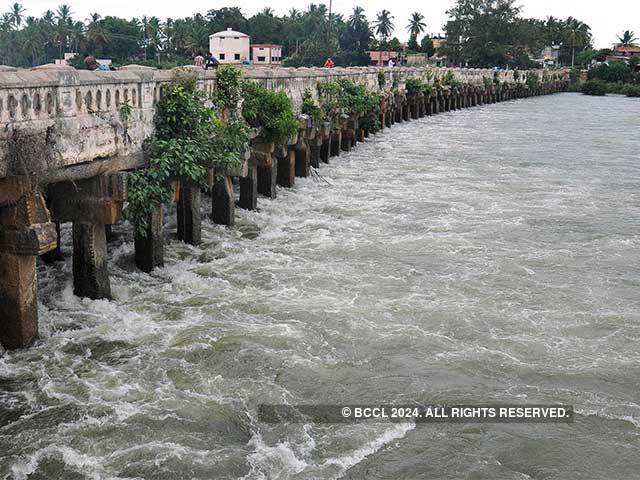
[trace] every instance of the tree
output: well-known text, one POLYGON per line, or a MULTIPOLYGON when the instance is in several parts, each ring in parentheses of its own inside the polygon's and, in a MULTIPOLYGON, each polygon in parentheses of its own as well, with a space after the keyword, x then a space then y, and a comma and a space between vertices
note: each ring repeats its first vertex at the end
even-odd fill
POLYGON ((575 63, 575 51, 577 47, 585 48, 590 44, 591 38, 590 27, 584 23, 572 17, 568 17, 566 21, 566 26, 567 34, 571 47, 572 54, 571 59, 571 66, 574 67, 575 63))
POLYGON ((631 45, 637 39, 635 36, 634 32, 629 30, 625 30, 621 36, 618 36, 621 45, 626 47, 627 46, 631 45))
POLYGON ((435 53, 435 48, 433 42, 433 41, 429 35, 425 35, 422 40, 421 43, 420 48, 423 53, 424 53, 429 57, 433 56, 435 53))
POLYGON ((375 28, 376 28, 376 32, 380 37, 383 43, 386 43, 394 29, 393 21, 393 17, 389 11, 384 9, 377 14, 375 28))
POLYGON ((412 35, 411 35, 408 42, 407 46, 410 51, 416 52, 420 50, 420 47, 417 41, 417 40, 416 36, 412 35))
POLYGON ((13 26, 18 29, 22 23, 23 17, 25 10, 20 3, 15 2, 11 7, 9 14, 9 19, 13 26))
POLYGON ((426 23, 423 22, 425 16, 417 12, 411 13, 409 24, 407 25, 407 29, 411 37, 414 37, 414 39, 424 31, 426 27, 426 23))

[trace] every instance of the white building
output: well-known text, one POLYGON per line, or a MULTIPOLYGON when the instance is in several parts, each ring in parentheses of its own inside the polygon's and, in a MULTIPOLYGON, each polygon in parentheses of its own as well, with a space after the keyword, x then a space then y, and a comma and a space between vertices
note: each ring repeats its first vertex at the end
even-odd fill
POLYGON ((228 28, 226 31, 217 32, 209 37, 210 47, 210 52, 218 59, 220 63, 240 63, 245 60, 249 60, 250 54, 250 39, 248 35, 228 28))
POLYGON ((252 59, 254 64, 280 64, 282 60, 282 46, 274 44, 251 44, 252 59))

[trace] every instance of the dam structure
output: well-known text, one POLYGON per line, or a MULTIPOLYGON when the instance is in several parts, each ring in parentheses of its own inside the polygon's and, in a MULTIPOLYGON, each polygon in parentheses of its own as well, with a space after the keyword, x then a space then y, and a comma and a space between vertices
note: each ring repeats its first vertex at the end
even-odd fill
MULTIPOLYGON (((142 143, 154 133, 155 106, 173 79, 173 72, 132 65, 113 72, 79 71, 69 67, 23 69, 0 68, 0 280, 0 343, 6 350, 29 346, 38 336, 37 261, 50 262, 60 259, 60 223, 73 223, 73 291, 77 296, 95 299, 111 299, 107 246, 111 227, 121 221, 127 198, 127 173, 145 167, 147 161, 142 143)), ((530 72, 542 79, 532 87, 525 79, 529 72, 500 71, 458 68, 375 68, 371 67, 274 69, 248 67, 243 70, 244 77, 271 89, 286 92, 298 112, 305 92, 310 91, 317 98, 317 84, 345 78, 382 93, 379 123, 381 129, 438 113, 568 90, 567 73, 557 71, 550 77, 543 70, 530 72), (408 79, 438 79, 448 75, 454 77, 458 86, 437 88, 430 93, 410 91, 407 86, 408 79)), ((307 115, 298 115, 298 132, 282 144, 262 143, 257 136, 252 142, 241 167, 232 171, 210 171, 208 192, 211 197, 211 219, 218 224, 234 226, 235 208, 257 209, 259 195, 275 199, 278 187, 291 188, 297 177, 307 177, 316 169, 377 133, 370 128, 363 128, 356 113, 344 111, 336 121, 317 124, 307 115)), ((178 239, 196 245, 201 241, 201 188, 175 178, 172 199, 176 205, 178 239)), ((135 263, 145 273, 163 264, 163 209, 159 206, 149 218, 146 238, 135 241, 135 263)), ((193 68, 200 89, 210 94, 216 90, 216 72, 193 68)))

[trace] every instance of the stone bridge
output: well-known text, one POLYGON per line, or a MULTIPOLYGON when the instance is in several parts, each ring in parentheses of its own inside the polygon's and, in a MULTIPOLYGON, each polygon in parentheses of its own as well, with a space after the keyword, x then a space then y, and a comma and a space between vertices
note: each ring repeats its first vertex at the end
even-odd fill
MULTIPOLYGON (((79 71, 67 66, 19 70, 0 66, 0 342, 6 349, 27 346, 37 338, 37 259, 46 262, 60 260, 59 235, 60 222, 73 222, 73 259, 74 293, 91 298, 111 298, 106 252, 110 227, 120 220, 126 197, 126 172, 145 166, 142 144, 153 132, 154 107, 173 78, 173 72, 132 65, 114 72, 79 71)), ((516 81, 512 72, 498 72, 499 83, 495 85, 493 70, 429 68, 369 68, 300 69, 246 67, 243 75, 272 89, 285 91, 299 110, 305 89, 317 95, 317 83, 344 77, 366 85, 371 90, 381 90, 379 72, 385 76, 380 122, 383 129, 400 122, 451 110, 566 90, 566 76, 544 81, 533 90, 524 85, 524 74, 516 81), (450 70, 462 86, 456 89, 444 88, 430 94, 405 92, 407 78, 443 77, 450 70)), ((259 193, 274 199, 277 185, 292 188, 296 176, 309 176, 310 169, 351 148, 375 132, 359 128, 357 116, 347 111, 333 124, 314 125, 308 117, 301 115, 298 135, 283 145, 253 143, 239 172, 210 173, 211 217, 217 223, 233 226, 235 206, 255 210, 259 193), (234 181, 239 185, 239 200, 235 202, 234 181)), ((200 189, 176 180, 173 200, 177 204, 178 239, 195 244, 200 241, 200 189)), ((150 217, 147 239, 135 240, 136 264, 146 272, 163 263, 162 207, 150 217)), ((193 70, 197 72, 199 88, 211 93, 216 89, 215 71, 193 70)))

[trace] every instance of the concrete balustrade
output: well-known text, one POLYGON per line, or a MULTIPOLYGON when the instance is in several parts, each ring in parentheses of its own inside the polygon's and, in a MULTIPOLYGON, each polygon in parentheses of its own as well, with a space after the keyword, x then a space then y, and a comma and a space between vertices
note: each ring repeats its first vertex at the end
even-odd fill
MULTIPOLYGON (((37 317, 36 258, 42 254, 47 261, 60 260, 59 224, 73 222, 73 281, 75 294, 91 298, 111 298, 105 229, 119 221, 126 198, 126 172, 144 166, 143 141, 152 134, 155 107, 176 73, 131 65, 116 72, 78 71, 69 67, 44 68, 28 70, 6 69, 0 70, 0 279, 0 342, 6 349, 27 346, 37 338, 37 317)), ((502 87, 484 85, 485 78, 495 78, 492 70, 432 68, 301 68, 297 69, 246 67, 243 75, 272 89, 285 91, 298 110, 307 89, 317 98, 317 82, 346 78, 366 85, 371 90, 380 90, 378 72, 383 72, 386 87, 380 108, 380 129, 440 112, 566 90, 566 81, 545 82, 532 92, 524 84, 525 73, 517 82, 511 72, 498 72, 502 87), (443 77, 450 71, 463 86, 457 89, 445 88, 436 92, 407 95, 403 87, 408 78, 434 79, 443 77)), ((258 208, 258 194, 276 199, 277 187, 292 188, 296 177, 306 177, 323 163, 351 149, 377 131, 352 112, 344 112, 334 121, 317 125, 301 114, 297 133, 281 145, 266 142, 259 137, 253 139, 244 164, 237 172, 210 170, 211 219, 216 223, 233 227, 236 202, 232 179, 239 178, 239 207, 252 210, 258 208)), ((200 188, 187 181, 174 180, 179 239, 197 246, 201 240, 200 188)), ((135 239, 135 263, 145 273, 164 264, 163 206, 150 213, 146 238, 135 239)), ((199 88, 210 94, 215 91, 215 71, 193 70, 197 75, 199 88)))

